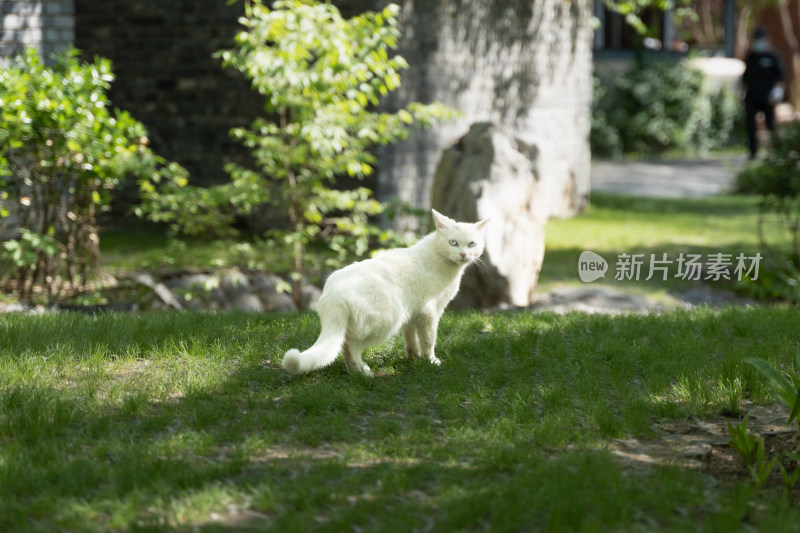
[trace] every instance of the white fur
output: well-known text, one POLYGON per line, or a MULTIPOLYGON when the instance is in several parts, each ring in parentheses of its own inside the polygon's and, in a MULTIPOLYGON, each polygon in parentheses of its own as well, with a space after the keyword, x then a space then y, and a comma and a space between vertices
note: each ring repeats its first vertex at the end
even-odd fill
POLYGON ((371 375, 371 371, 361 358, 362 350, 388 339, 402 328, 408 356, 425 356, 434 364, 441 364, 434 352, 438 323, 445 308, 457 293, 464 269, 483 254, 484 245, 483 228, 488 220, 473 224, 456 222, 433 210, 436 230, 411 247, 392 250, 371 259, 355 263, 333 273, 326 283, 317 307, 321 322, 321 333, 316 342, 304 352, 294 349, 287 351, 282 362, 283 368, 294 375, 330 365, 342 349, 347 369, 371 375))

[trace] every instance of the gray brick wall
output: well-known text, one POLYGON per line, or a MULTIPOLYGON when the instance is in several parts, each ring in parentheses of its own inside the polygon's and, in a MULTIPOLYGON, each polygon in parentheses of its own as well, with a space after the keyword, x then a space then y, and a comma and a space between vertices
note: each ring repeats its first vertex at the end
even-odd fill
POLYGON ((73 0, 0 0, 0 56, 11 56, 26 47, 35 47, 46 57, 67 47, 75 40, 74 5, 73 0))
POLYGON ((128 111, 149 129, 153 150, 168 159, 176 161, 189 170, 194 184, 209 185, 226 181, 228 176, 223 167, 230 161, 246 161, 248 151, 228 135, 231 128, 249 125, 255 117, 263 113, 263 100, 239 74, 223 70, 212 54, 220 49, 233 47, 233 37, 242 29, 237 20, 243 12, 243 2, 231 5, 225 0, 75 0, 76 45, 88 57, 98 55, 112 59, 116 80, 108 93, 114 105, 128 111))

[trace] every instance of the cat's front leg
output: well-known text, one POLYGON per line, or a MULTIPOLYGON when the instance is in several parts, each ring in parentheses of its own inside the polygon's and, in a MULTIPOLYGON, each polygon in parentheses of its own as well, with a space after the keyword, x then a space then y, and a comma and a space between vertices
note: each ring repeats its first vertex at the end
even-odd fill
POLYGON ((407 357, 412 358, 422 355, 419 339, 418 330, 415 324, 407 324, 403 330, 407 357))

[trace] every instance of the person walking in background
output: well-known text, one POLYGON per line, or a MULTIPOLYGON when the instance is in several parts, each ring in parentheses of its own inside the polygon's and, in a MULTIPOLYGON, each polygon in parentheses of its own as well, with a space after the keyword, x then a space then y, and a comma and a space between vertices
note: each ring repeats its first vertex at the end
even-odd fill
POLYGON ((742 79, 742 85, 745 92, 744 100, 746 117, 746 126, 749 142, 750 158, 755 159, 758 149, 758 143, 756 123, 756 116, 761 111, 764 115, 766 125, 770 132, 774 132, 775 124, 775 105, 783 100, 785 85, 784 70, 783 63, 777 51, 770 45, 768 33, 765 27, 761 26, 755 29, 753 36, 754 40, 745 59, 745 69, 742 79))

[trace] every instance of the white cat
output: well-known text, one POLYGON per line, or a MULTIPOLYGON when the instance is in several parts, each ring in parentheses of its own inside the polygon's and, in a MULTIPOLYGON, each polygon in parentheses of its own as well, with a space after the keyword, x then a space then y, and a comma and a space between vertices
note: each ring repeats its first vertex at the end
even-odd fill
POLYGON ((330 365, 342 349, 347 370, 373 375, 361 358, 364 349, 386 340, 403 328, 407 356, 424 356, 437 365, 441 364, 434 352, 438 324, 445 307, 456 295, 464 269, 480 257, 484 249, 483 229, 489 219, 474 224, 455 222, 432 209, 436 230, 411 247, 392 250, 370 259, 355 263, 333 273, 328 279, 319 300, 317 309, 321 322, 321 332, 316 342, 304 352, 294 349, 287 351, 282 362, 283 368, 294 375, 330 365))

